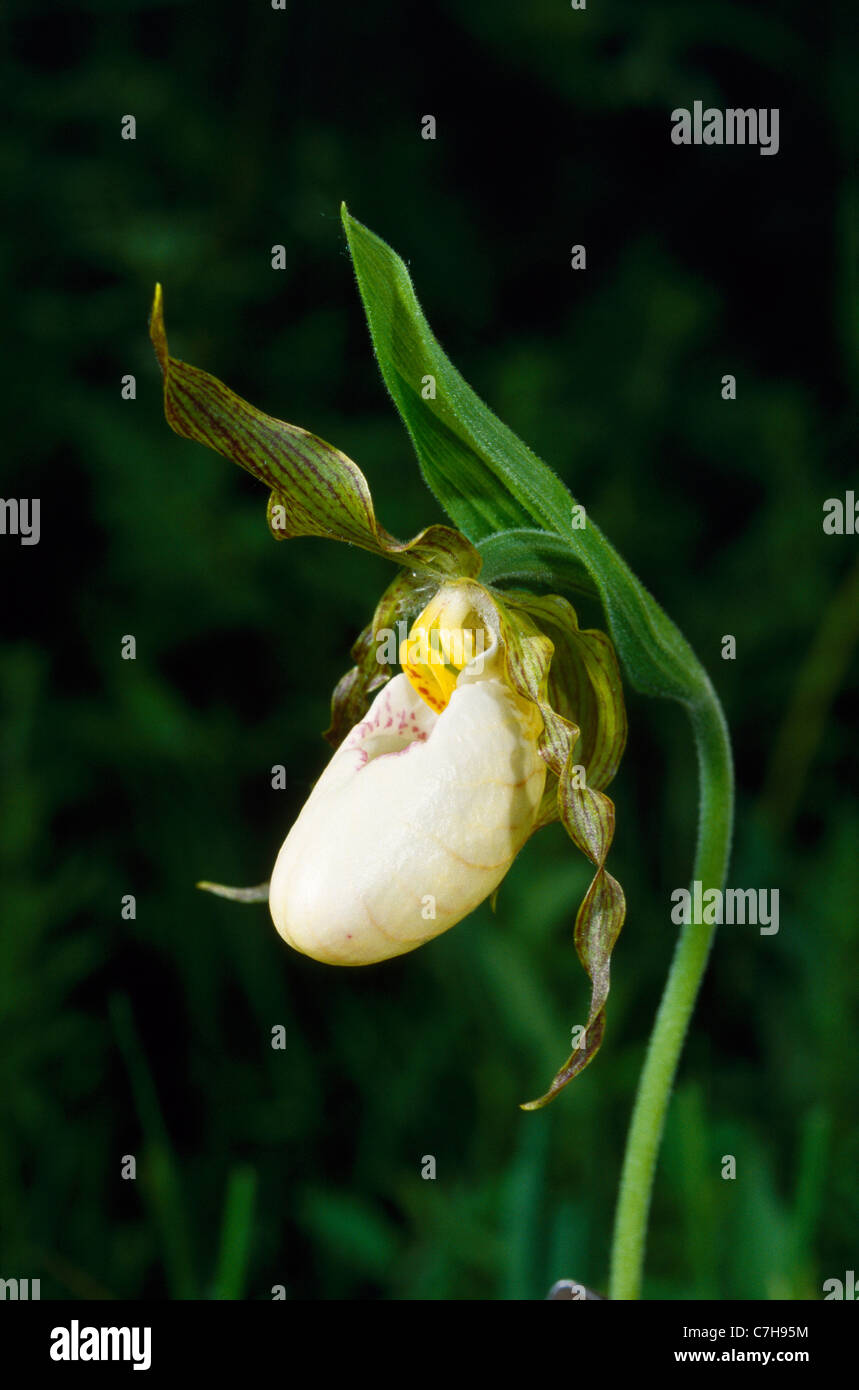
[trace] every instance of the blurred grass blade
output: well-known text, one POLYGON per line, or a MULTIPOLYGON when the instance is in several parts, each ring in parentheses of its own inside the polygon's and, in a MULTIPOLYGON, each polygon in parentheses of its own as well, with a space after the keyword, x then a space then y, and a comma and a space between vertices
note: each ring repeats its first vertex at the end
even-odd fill
POLYGON ((239 1300, 244 1298, 250 1249, 257 1184, 257 1175, 249 1165, 240 1165, 233 1169, 229 1176, 221 1228, 221 1236, 213 1296, 217 1300, 239 1300))
POLYGON ((800 1142, 798 1170, 793 1207, 793 1227, 794 1261, 797 1268, 806 1269, 811 1265, 814 1237, 823 1206, 832 1126, 829 1112, 819 1104, 803 1118, 800 1142))
POLYGON ((109 1005, 110 1018, 130 1077, 139 1121, 146 1144, 143 1167, 143 1190, 150 1198, 161 1235, 166 1276, 171 1298, 184 1300, 196 1298, 196 1289, 184 1203, 175 1160, 169 1140, 154 1085, 134 1023, 129 1001, 125 995, 112 995, 109 1005))
POLYGON ((520 1131, 519 1143, 505 1182, 501 1207, 503 1223, 505 1260, 500 1297, 506 1300, 527 1300, 541 1297, 541 1273, 545 1252, 545 1222, 546 1170, 550 1145, 550 1125, 543 1124, 528 1127, 520 1131))

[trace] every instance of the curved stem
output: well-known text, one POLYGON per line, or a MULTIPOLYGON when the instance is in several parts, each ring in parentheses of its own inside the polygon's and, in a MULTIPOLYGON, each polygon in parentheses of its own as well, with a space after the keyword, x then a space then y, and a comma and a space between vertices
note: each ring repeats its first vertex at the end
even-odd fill
MULTIPOLYGON (((616 1211, 609 1294, 610 1299, 630 1300, 639 1297, 654 1172, 670 1097, 681 1051, 710 951, 716 927, 691 921, 682 928, 657 1014, 640 1080, 628 1136, 616 1211)), ((733 817, 733 769, 728 731, 719 700, 708 680, 702 699, 688 707, 694 731, 698 758, 700 790, 698 839, 692 879, 702 882, 702 892, 723 886, 729 858, 733 817)))

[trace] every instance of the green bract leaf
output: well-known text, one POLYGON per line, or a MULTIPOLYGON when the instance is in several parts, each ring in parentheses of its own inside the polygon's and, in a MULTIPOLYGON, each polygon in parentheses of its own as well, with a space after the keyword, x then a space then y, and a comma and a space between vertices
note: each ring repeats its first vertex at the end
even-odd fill
POLYGON ((177 434, 208 446, 247 470, 271 489, 268 507, 268 524, 276 539, 314 535, 355 544, 409 567, 440 575, 477 575, 482 564, 479 555, 464 537, 447 526, 430 526, 408 543, 398 541, 377 522, 368 485, 358 466, 341 451, 303 429, 270 416, 244 401, 214 376, 169 355, 164 323, 161 286, 156 286, 149 332, 164 378, 164 408, 168 423, 177 434))
POLYGON ((425 480, 457 526, 492 558, 496 581, 509 577, 575 589, 584 587, 588 575, 604 606, 614 643, 634 686, 647 694, 674 698, 692 706, 709 697, 709 682, 687 641, 589 518, 583 529, 571 528, 573 498, 558 477, 482 403, 440 348, 419 306, 406 265, 386 243, 350 216, 344 205, 342 217, 376 353, 385 381, 412 438, 425 480), (435 381, 435 396, 421 394, 427 376, 435 381), (552 540, 540 540, 534 531, 551 533, 552 540))
POLYGON ((486 583, 515 581, 540 584, 555 589, 562 588, 591 597, 598 598, 599 592, 586 567, 571 551, 569 542, 551 533, 535 529, 516 529, 494 533, 478 543, 478 549, 483 559, 482 578, 486 583))
POLYGON ((381 372, 412 438, 425 480, 456 524, 475 543, 498 530, 535 526, 555 530, 554 518, 561 512, 568 518, 571 500, 561 481, 477 397, 438 345, 420 308, 405 263, 386 243, 349 215, 344 204, 342 217, 381 372), (429 376, 435 384, 434 398, 424 398, 421 392, 429 376))

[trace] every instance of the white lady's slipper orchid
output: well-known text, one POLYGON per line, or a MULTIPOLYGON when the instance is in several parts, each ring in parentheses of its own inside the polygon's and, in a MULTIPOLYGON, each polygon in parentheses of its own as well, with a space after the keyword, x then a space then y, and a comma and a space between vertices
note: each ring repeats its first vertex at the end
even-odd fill
POLYGON ((480 627, 464 626, 462 605, 442 592, 413 627, 402 656, 404 672, 391 679, 333 756, 281 848, 271 880, 269 900, 273 921, 282 938, 297 950, 322 962, 344 965, 370 964, 406 953, 456 924, 495 890, 534 828, 548 770, 536 747, 544 725, 537 706, 519 696, 503 678, 498 642, 480 627))
MULTIPOLYGON (((444 525, 430 525, 408 542, 400 542, 378 522, 366 480, 354 461, 312 433, 259 411, 216 378, 170 355, 158 286, 149 330, 164 378, 164 414, 176 433, 215 449, 257 477, 269 490, 268 524, 273 537, 324 536, 381 554, 402 567, 352 648, 354 663, 333 692, 331 726, 325 735, 336 751, 281 848, 270 883, 239 889, 205 880, 199 886, 236 902, 268 901, 277 932, 295 949, 323 962, 358 966, 408 952, 454 925, 495 891, 531 832, 558 819, 595 869, 576 917, 572 938, 592 988, 584 1036, 545 1094, 525 1108, 543 1106, 594 1058, 603 1038, 611 954, 626 913, 623 890, 604 865, 614 835, 615 809, 605 792, 617 769, 626 738, 626 719, 616 655, 606 633, 580 629, 576 612, 563 596, 519 590, 479 583, 484 557, 465 535, 444 525), (432 591, 435 595, 399 649, 399 675, 392 626, 420 609, 432 591), (394 651, 381 655, 380 633, 389 633, 394 651)), ((467 492, 483 475, 462 479, 467 492)))

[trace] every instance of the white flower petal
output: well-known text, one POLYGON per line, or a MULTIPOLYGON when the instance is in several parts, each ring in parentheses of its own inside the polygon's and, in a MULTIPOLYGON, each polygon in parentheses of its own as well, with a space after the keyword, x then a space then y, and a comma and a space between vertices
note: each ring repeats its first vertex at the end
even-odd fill
POLYGON ((464 673, 446 708, 437 715, 420 699, 404 673, 393 678, 378 695, 367 715, 342 744, 320 778, 281 849, 271 880, 270 911, 278 932, 293 948, 323 962, 348 965, 374 963, 406 952, 453 926, 495 890, 531 831, 545 784, 546 767, 537 752, 535 724, 503 681, 464 673))

